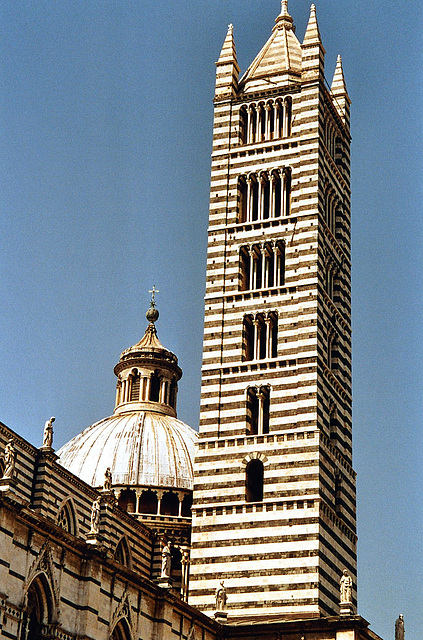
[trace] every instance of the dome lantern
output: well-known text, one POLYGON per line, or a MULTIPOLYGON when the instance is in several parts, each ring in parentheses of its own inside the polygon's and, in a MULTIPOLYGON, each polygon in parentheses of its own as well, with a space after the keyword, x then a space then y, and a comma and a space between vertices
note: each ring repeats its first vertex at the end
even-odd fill
POLYGON ((164 347, 159 341, 155 324, 159 316, 159 312, 156 307, 155 296, 157 290, 153 286, 150 306, 146 313, 146 317, 149 322, 143 337, 138 343, 122 352, 114 371, 118 379, 117 386, 115 414, 120 414, 128 411, 149 410, 176 417, 176 406, 177 384, 182 375, 176 355, 164 347))

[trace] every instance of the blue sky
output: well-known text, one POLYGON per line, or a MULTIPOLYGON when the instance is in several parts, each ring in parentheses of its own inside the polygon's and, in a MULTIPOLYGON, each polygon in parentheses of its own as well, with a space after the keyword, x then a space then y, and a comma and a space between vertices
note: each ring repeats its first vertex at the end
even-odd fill
MULTIPOLYGON (((147 2, 142 0, 2 0, 0 7, 0 296, 0 350, 3 373, 0 382, 0 420, 38 445, 45 420, 55 414, 55 442, 58 447, 89 424, 112 413, 116 386, 113 370, 121 351, 142 337, 151 286, 157 285, 160 318, 157 324, 160 340, 178 354, 184 374, 179 393, 179 417, 195 428, 198 422, 206 237, 215 65, 229 22, 233 23, 239 63, 243 72, 269 36, 280 6, 278 0, 216 0, 147 2)), ((421 638, 423 552, 422 537, 422 313, 422 48, 423 5, 419 2, 322 0, 316 4, 319 24, 326 52, 326 74, 330 83, 338 52, 342 55, 352 106, 354 413, 355 467, 358 473, 359 561, 359 612, 384 639, 392 638, 395 618, 404 613, 407 640, 421 638)), ((302 40, 309 12, 308 0, 290 0, 289 8, 302 40)))

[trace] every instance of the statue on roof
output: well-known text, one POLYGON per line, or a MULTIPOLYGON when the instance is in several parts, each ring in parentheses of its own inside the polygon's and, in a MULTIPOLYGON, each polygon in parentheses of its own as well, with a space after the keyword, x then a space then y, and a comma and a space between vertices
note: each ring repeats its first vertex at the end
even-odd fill
POLYGON ((52 447, 53 439, 53 422, 55 421, 55 417, 51 417, 50 419, 45 422, 43 437, 43 447, 47 447, 50 448, 52 447))
POLYGON ((9 439, 8 443, 6 444, 5 449, 3 454, 4 466, 4 472, 2 478, 5 479, 12 479, 15 474, 16 454, 16 450, 13 443, 13 439, 9 439))
POLYGON ((107 467, 104 476, 103 490, 106 491, 111 491, 112 489, 112 475, 110 467, 107 467))
POLYGON ((395 623, 395 640, 404 640, 405 636, 405 631, 403 615, 401 613, 395 623))

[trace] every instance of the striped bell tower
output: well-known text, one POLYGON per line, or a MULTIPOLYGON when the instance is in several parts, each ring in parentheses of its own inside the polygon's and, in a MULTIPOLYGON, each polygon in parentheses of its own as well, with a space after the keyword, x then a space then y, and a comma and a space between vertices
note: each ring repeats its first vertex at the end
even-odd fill
POLYGON ((298 38, 285 0, 268 40, 240 81, 232 28, 230 24, 217 65, 211 180, 200 433, 200 442, 195 464, 190 593, 190 603, 212 616, 216 609, 216 590, 223 580, 229 623, 339 615, 339 581, 345 568, 353 579, 355 604, 356 566, 355 475, 352 467, 351 400, 349 103, 340 57, 330 90, 325 82, 323 49, 314 4, 302 44, 298 38))

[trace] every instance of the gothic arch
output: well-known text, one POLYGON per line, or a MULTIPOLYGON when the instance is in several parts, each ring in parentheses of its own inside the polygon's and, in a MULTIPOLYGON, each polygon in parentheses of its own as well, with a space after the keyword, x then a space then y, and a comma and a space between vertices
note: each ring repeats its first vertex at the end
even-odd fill
POLYGON ((110 634, 110 640, 133 640, 133 637, 130 626, 128 622, 124 616, 118 620, 110 634))
POLYGON ((59 526, 69 533, 73 535, 77 536, 79 532, 78 521, 76 513, 75 505, 72 497, 68 497, 62 501, 62 502, 59 506, 58 513, 56 521, 57 525, 59 526))
POLYGON ((47 628, 57 620, 57 609, 54 594, 49 578, 45 572, 41 571, 30 583, 24 597, 24 604, 21 635, 26 640, 38 640, 44 635, 49 636, 47 628))
POLYGON ((128 569, 132 571, 132 555, 128 539, 126 535, 123 535, 120 539, 116 547, 114 554, 114 559, 128 569))

